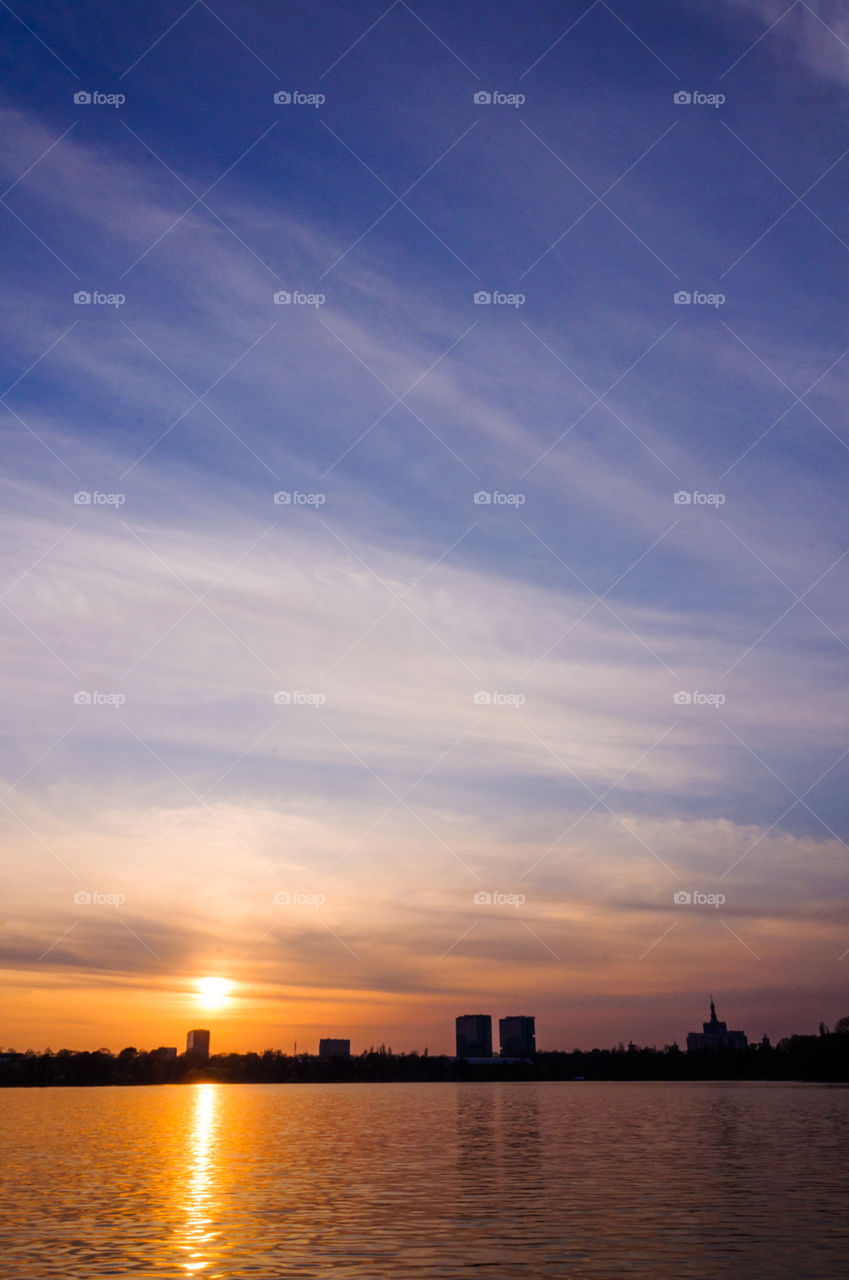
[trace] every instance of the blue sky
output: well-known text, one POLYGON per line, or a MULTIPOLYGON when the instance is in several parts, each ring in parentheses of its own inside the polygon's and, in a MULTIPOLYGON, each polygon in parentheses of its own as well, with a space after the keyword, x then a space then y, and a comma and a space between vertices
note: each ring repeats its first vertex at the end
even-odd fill
POLYGON ((542 1046, 680 1039, 701 1020, 704 990, 720 990, 729 1022, 776 1036, 844 1013, 846 805, 847 362, 849 25, 837 5, 730 0, 723 4, 407 5, 152 5, 135 14, 89 4, 62 15, 39 3, 2 10, 9 62, 3 81, 3 616, 7 662, 2 815, 9 906, 1 941, 16 992, 9 1021, 19 1043, 126 1043, 131 1024, 172 1041, 189 1016, 193 979, 221 971, 237 985, 220 1033, 234 1047, 335 1033, 411 1047, 449 1048, 451 1019, 468 1006, 537 1013, 542 1046), (281 910, 275 892, 323 894, 321 907, 281 910), (673 902, 678 891, 725 894, 720 909, 673 902), (120 908, 74 903, 79 891, 124 895, 120 908), (479 891, 525 895, 519 907, 475 903, 479 891))

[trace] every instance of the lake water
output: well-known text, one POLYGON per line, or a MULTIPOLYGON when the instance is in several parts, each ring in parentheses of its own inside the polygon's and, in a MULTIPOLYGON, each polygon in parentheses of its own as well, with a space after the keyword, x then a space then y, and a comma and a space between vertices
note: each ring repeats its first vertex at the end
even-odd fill
POLYGON ((465 1083, 406 1085, 221 1085, 0 1091, 2 1215, 0 1270, 5 1280, 92 1280, 102 1277, 192 1277, 238 1280, 333 1276, 336 1280, 379 1280, 383 1277, 508 1280, 512 1277, 568 1277, 618 1280, 816 1279, 849 1277, 849 1089, 824 1086, 736 1084, 465 1083))

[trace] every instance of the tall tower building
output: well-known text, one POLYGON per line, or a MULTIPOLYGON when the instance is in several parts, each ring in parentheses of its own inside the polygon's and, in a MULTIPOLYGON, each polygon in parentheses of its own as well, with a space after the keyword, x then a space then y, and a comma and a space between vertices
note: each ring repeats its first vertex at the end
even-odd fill
POLYGON ((502 1057, 532 1058, 536 1052, 535 1039, 535 1018, 531 1016, 524 1016, 516 1015, 499 1019, 500 1053, 502 1057))
POLYGON ((350 1039, 326 1038, 319 1039, 319 1059, 350 1058, 350 1039))
POLYGON ((195 1029, 188 1032, 187 1039, 186 1053, 199 1062, 207 1062, 209 1058, 210 1040, 210 1031, 206 1029, 195 1029))
POLYGON ((456 1057, 461 1058, 492 1058, 492 1021, 490 1015, 464 1015, 456 1017, 456 1057))

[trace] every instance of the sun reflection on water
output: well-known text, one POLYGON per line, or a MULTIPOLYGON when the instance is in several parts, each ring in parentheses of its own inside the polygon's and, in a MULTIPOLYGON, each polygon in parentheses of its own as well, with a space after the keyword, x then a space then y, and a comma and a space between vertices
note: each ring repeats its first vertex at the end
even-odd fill
POLYGON ((194 1107, 185 1158, 186 1171, 184 1208, 185 1214, 185 1225, 181 1247, 187 1257, 182 1264, 183 1271, 190 1275, 198 1274, 213 1263, 213 1244, 219 1233, 211 1229, 212 1219, 211 1212, 217 1202, 216 1193, 217 1189, 215 1147, 217 1137, 219 1096, 216 1084, 202 1083, 195 1086, 194 1107))

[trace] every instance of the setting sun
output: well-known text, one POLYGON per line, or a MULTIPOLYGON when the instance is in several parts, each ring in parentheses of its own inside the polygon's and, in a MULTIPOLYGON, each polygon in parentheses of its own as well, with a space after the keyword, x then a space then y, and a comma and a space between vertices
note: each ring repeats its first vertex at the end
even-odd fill
POLYGON ((198 980, 198 1001, 205 1009, 216 1009, 222 1007, 228 999, 233 985, 229 980, 217 977, 207 977, 198 980))

